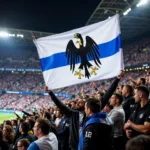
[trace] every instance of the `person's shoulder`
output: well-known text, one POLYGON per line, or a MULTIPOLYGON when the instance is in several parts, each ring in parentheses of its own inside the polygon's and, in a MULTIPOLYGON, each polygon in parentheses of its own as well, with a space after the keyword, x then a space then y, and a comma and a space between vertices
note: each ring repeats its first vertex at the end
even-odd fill
POLYGON ((27 150, 40 150, 39 146, 35 143, 37 142, 32 142, 29 146, 27 150))
POLYGON ((57 139, 56 135, 52 132, 50 132, 49 135, 50 138, 54 138, 57 139))
POLYGON ((124 110, 122 106, 120 106, 120 108, 116 111, 122 114, 123 112, 124 114, 124 110))
POLYGON ((92 134, 90 135, 96 135, 101 134, 102 135, 106 134, 106 131, 110 133, 111 133, 112 127, 112 125, 105 123, 94 123, 89 125, 85 128, 85 132, 84 133, 86 138, 86 135, 92 134))
POLYGON ((72 113, 73 115, 77 115, 78 114, 79 116, 79 110, 77 109, 72 109, 72 113))

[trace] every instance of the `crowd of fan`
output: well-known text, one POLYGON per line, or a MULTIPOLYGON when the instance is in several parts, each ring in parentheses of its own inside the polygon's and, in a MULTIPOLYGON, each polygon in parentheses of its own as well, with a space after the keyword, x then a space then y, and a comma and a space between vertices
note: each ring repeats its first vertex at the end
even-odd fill
MULTIPOLYGON (((133 77, 134 73, 126 74, 122 71, 121 74, 109 82, 108 88, 103 89, 93 82, 89 84, 92 89, 92 92, 87 92, 83 86, 80 91, 80 96, 74 97, 71 100, 63 102, 57 98, 53 92, 46 87, 45 90, 50 96, 46 96, 46 101, 44 101, 43 97, 37 97, 38 101, 42 108, 29 113, 23 110, 17 109, 25 114, 21 117, 16 112, 17 119, 11 121, 7 120, 2 124, 0 126, 0 146, 2 150, 12 150, 10 149, 19 150, 93 150, 98 150, 102 149, 109 150, 146 150, 150 149, 150 103, 149 99, 150 77, 150 72, 141 73, 137 80, 133 77), (53 107, 50 100, 52 100, 55 104, 53 107)), ((29 96, 26 96, 27 99, 33 98, 29 96)), ((21 98, 21 101, 27 101, 25 100, 21 98)), ((20 102, 18 100, 15 105, 20 102)), ((33 106, 31 103, 31 109, 33 106)))
POLYGON ((136 43, 125 47, 124 50, 124 54, 125 62, 126 66, 138 64, 146 62, 149 62, 150 60, 150 39, 148 38, 144 39, 143 39, 138 42, 136 42, 136 43))
MULTIPOLYGON (((11 120, 5 120, 0 126, 0 150, 70 150, 98 150, 102 149, 109 150, 150 150, 150 104, 149 100, 150 80, 150 72, 139 71, 141 72, 131 72, 124 75, 124 71, 117 77, 112 79, 72 86, 71 87, 50 91, 46 86, 45 91, 49 93, 49 96, 31 95, 1 94, 0 97, 0 108, 11 109, 20 111, 25 114, 21 117, 15 112, 17 119, 11 120), (70 93, 74 95, 71 100, 64 98, 57 98, 53 92, 70 93), (33 110, 32 112, 27 112, 24 110, 33 110)), ((7 72, 0 72, 0 86, 2 90, 17 91, 24 91, 43 92, 44 83, 42 74, 25 74, 27 73, 14 74, 7 72)), ((8 53, 8 50, 0 54, 0 68, 40 68, 37 52, 35 51, 28 51, 16 50, 17 52, 12 51, 8 53)), ((124 49, 125 65, 132 65, 150 61, 150 39, 145 39, 128 46, 124 49)))
MULTIPOLYGON (((37 92, 43 92, 44 82, 42 75, 43 74, 14 74, 7 72, 2 72, 4 73, 0 73, 0 85, 1 89, 11 91, 23 91, 30 92, 28 91, 37 92)), ((41 108, 46 104, 52 103, 47 96, 30 95, 28 96, 24 95, 8 94, 4 94, 0 96, 0 108, 11 109, 15 109, 19 108, 21 109, 30 110, 33 108, 35 108, 39 110, 41 108)), ((60 91, 62 91, 62 93, 69 93, 73 95, 80 95, 80 89, 83 88, 85 89, 85 93, 93 94, 94 91, 89 82, 85 84, 82 84, 69 87, 63 89, 59 89, 54 91, 56 93, 60 91)), ((145 71, 142 71, 138 72, 128 72, 126 76, 119 84, 122 84, 130 82, 129 81, 129 76, 131 76, 135 79, 138 77, 143 77, 145 73, 145 71)), ((112 83, 113 79, 109 79, 109 80, 98 81, 95 83, 98 88, 99 86, 99 90, 104 90, 108 88, 111 83, 112 83)), ((69 99, 61 97, 61 100, 66 101, 69 99)))

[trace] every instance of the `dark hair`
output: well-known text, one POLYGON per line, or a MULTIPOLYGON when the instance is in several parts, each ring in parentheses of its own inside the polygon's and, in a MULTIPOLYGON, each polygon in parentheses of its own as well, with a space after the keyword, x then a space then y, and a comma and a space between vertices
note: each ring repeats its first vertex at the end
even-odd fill
POLYGON ((59 115, 60 113, 63 117, 63 113, 60 109, 56 110, 59 111, 59 115))
POLYGON ((75 98, 75 95, 72 95, 72 98, 75 98))
POLYGON ((20 123, 23 123, 24 121, 24 119, 19 118, 18 121, 19 119, 20 123))
POLYGON ((122 95, 117 93, 112 94, 115 95, 118 100, 119 98, 120 105, 122 103, 123 99, 122 95))
POLYGON ((17 120, 13 119, 15 120, 11 120, 15 123, 16 126, 17 124, 17 120))
POLYGON ((34 116, 35 120, 36 120, 40 117, 37 115, 34 116))
POLYGON ((143 85, 144 83, 144 86, 146 82, 145 78, 140 78, 140 79, 143 85))
POLYGON ((50 121, 49 121, 46 119, 44 119, 40 118, 35 121, 38 123, 37 128, 40 128, 42 131, 44 135, 48 135, 50 131, 50 121))
POLYGON ((139 86, 135 88, 137 91, 140 91, 146 95, 146 97, 149 97, 149 91, 147 87, 143 86, 139 86))
POLYGON ((30 129, 32 129, 34 127, 35 121, 35 120, 31 118, 27 118, 27 120, 28 120, 30 125, 30 129))
POLYGON ((6 138, 9 142, 9 144, 12 144, 14 141, 15 136, 13 130, 12 126, 8 125, 4 125, 3 129, 4 128, 5 128, 7 132, 6 138))
POLYGON ((20 126, 21 128, 24 133, 28 133, 29 129, 30 131, 30 127, 29 123, 25 122, 23 122, 23 124, 22 122, 20 126))
POLYGON ((101 112, 100 111, 100 101, 94 98, 90 98, 86 100, 86 104, 87 108, 90 108, 93 113, 101 112))
POLYGON ((71 104, 69 103, 65 105, 68 107, 71 108, 71 104))
POLYGON ((21 140, 17 141, 21 143, 21 146, 23 146, 27 149, 29 147, 30 143, 31 142, 27 139, 19 139, 21 140))
POLYGON ((104 94, 104 92, 100 91, 99 91, 96 93, 101 95, 99 96, 103 96, 104 94))
POLYGON ((124 86, 125 85, 120 85, 119 87, 123 88, 124 86))
POLYGON ((44 117, 50 121, 51 121, 51 116, 49 112, 45 112, 44 115, 44 117))
POLYGON ((12 125, 10 120, 5 120, 5 125, 9 125, 12 126, 12 125))
POLYGON ((150 137, 146 135, 140 135, 138 136, 133 138, 127 142, 126 146, 126 150, 150 150, 150 137))
POLYGON ((133 94, 133 89, 131 85, 123 85, 126 87, 130 94, 133 94))

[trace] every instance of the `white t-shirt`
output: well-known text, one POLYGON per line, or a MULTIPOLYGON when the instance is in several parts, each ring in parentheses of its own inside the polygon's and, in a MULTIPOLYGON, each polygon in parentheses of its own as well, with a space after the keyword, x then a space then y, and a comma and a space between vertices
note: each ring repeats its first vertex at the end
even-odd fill
POLYGON ((123 136, 123 129, 125 121, 125 113, 121 105, 120 107, 119 107, 112 109, 110 113, 109 114, 110 119, 111 118, 114 123, 114 138, 116 138, 120 136, 123 136))
POLYGON ((55 123, 55 125, 60 124, 61 119, 60 118, 56 118, 55 123))

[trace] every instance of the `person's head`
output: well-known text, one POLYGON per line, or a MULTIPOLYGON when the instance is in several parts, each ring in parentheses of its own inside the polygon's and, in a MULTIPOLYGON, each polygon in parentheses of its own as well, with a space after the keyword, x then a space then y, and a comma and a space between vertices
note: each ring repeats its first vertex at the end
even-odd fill
POLYGON ((35 120, 31 118, 27 118, 26 121, 30 126, 30 130, 32 130, 34 126, 35 122, 35 120))
POLYGON ((50 131, 50 122, 49 121, 45 119, 40 118, 38 119, 37 119, 33 129, 34 131, 34 135, 38 138, 39 138, 43 136, 48 135, 50 131))
POLYGON ((125 85, 120 85, 118 89, 119 94, 122 94, 122 90, 124 86, 125 85))
POLYGON ((54 111, 57 111, 58 107, 56 106, 53 107, 54 111))
POLYGON ((72 98, 70 99, 75 100, 75 95, 72 95, 72 98))
POLYGON ((135 88, 136 86, 136 84, 134 82, 130 81, 129 85, 135 88))
POLYGON ((67 106, 65 107, 67 107, 71 109, 71 104, 69 103, 65 105, 67 106))
POLYGON ((110 105, 114 107, 113 108, 117 106, 120 106, 123 100, 123 98, 121 94, 115 93, 111 96, 110 101, 110 105))
POLYGON ((149 96, 149 91, 147 87, 143 86, 138 86, 140 87, 136 87, 134 91, 135 95, 134 96, 136 104, 137 102, 141 102, 144 98, 145 99, 147 100, 149 96))
POLYGON ((96 99, 92 98, 90 98, 86 100, 85 107, 85 112, 87 117, 88 117, 96 113, 100 112, 100 101, 96 99))
POLYGON ((17 125, 18 124, 19 125, 25 121, 22 119, 18 119, 17 125))
POLYGON ((133 94, 133 89, 131 85, 124 85, 123 89, 122 90, 122 95, 124 96, 128 96, 133 94))
POLYGON ((56 117, 58 118, 62 118, 63 117, 63 113, 59 110, 57 110, 56 113, 56 117))
POLYGON ((33 112, 29 113, 33 116, 37 115, 36 114, 35 110, 36 112, 36 109, 33 109, 33 112))
POLYGON ((126 145, 126 150, 150 150, 150 137, 146 135, 140 135, 138 136, 133 138, 128 141, 126 145))
POLYGON ((12 120, 11 122, 12 126, 17 126, 17 120, 12 120))
POLYGON ((103 92, 99 91, 98 91, 95 96, 96 99, 100 100, 104 94, 103 92))
POLYGON ((14 136, 15 138, 14 134, 13 129, 10 125, 5 125, 3 128, 3 133, 4 137, 6 137, 10 145, 11 144, 14 142, 14 136))
POLYGON ((71 103, 71 109, 75 109, 76 107, 76 101, 71 101, 70 105, 71 103))
POLYGON ((137 86, 144 85, 145 85, 146 81, 145 78, 138 78, 136 82, 137 86))
POLYGON ((48 119, 50 122, 51 118, 51 114, 48 112, 44 112, 43 117, 44 119, 48 119))
POLYGON ((53 114, 54 113, 54 109, 52 108, 50 108, 50 114, 53 114))
POLYGON ((83 111, 84 109, 85 101, 82 99, 80 98, 77 100, 77 104, 76 105, 78 110, 79 110, 83 111))
POLYGON ((9 125, 4 125, 3 130, 3 135, 6 136, 11 136, 9 135, 13 134, 13 128, 9 125))
POLYGON ((20 124, 19 128, 19 132, 22 134, 27 134, 30 129, 30 124, 26 122, 24 122, 20 124))
POLYGON ((5 120, 4 123, 4 125, 8 125, 12 126, 11 121, 9 120, 5 120))
POLYGON ((18 141, 17 145, 17 149, 20 150, 27 150, 30 144, 30 143, 28 139, 22 139, 18 141))
POLYGON ((120 94, 119 88, 120 87, 116 88, 116 93, 119 93, 120 94))

